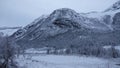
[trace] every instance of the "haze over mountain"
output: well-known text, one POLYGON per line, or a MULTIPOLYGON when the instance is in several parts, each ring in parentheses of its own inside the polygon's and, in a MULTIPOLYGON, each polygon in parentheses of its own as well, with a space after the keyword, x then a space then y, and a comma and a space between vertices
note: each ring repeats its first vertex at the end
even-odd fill
MULTIPOLYGON (((73 10, 68 8, 64 8, 58 9, 54 11, 49 15, 45 16, 42 16, 34 21, 34 22, 19 30, 12 35, 12 37, 16 38, 16 41, 19 45, 29 47, 36 47, 49 46, 66 47, 72 45, 78 46, 87 45, 116 45, 120 44, 120 22, 120 9, 117 7, 110 7, 109 10, 107 9, 103 12, 99 12, 81 13, 77 13, 77 12, 73 10)), ((120 1, 117 1, 113 6, 117 4, 117 6, 120 6, 120 4, 118 4, 120 1)))

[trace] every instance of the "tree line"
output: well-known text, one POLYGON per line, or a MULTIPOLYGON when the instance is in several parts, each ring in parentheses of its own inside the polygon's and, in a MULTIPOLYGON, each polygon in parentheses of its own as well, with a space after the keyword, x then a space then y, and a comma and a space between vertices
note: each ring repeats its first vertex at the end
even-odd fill
POLYGON ((92 45, 88 45, 80 46, 70 45, 69 47, 63 48, 59 48, 55 47, 47 49, 47 54, 67 54, 65 55, 70 54, 68 55, 72 54, 76 54, 79 55, 77 54, 81 55, 92 56, 98 57, 111 58, 116 58, 120 57, 120 51, 116 49, 115 50, 115 46, 111 46, 111 47, 107 49, 103 48, 103 46, 96 46, 94 45, 90 46, 92 45))

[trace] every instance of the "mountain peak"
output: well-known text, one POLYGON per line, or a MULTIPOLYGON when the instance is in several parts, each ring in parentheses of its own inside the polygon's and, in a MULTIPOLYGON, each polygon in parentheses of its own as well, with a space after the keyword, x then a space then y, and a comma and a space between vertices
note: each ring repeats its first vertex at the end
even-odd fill
POLYGON ((67 8, 62 8, 58 9, 54 11, 53 12, 51 15, 56 17, 56 18, 60 17, 58 18, 63 17, 69 17, 74 15, 78 15, 78 13, 71 9, 67 8))
POLYGON ((68 8, 59 8, 61 9, 57 9, 54 11, 66 12, 76 12, 72 9, 68 8))

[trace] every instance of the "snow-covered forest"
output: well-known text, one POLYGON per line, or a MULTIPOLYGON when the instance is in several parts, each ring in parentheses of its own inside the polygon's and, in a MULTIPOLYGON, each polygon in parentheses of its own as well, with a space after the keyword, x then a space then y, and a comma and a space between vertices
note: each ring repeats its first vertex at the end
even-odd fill
POLYGON ((18 46, 10 37, 6 36, 0 36, 0 68, 119 68, 120 58, 120 51, 119 46, 107 46, 103 47, 95 46, 89 47, 91 46, 80 47, 80 48, 72 46, 72 44, 70 47, 62 49, 58 49, 54 47, 50 47, 36 48, 24 49, 18 46))

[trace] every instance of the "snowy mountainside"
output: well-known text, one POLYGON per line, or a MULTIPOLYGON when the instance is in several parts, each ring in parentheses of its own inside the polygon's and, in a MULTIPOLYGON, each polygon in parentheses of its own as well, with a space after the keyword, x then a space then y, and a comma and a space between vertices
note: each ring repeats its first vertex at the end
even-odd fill
POLYGON ((115 11, 120 9, 120 0, 116 1, 118 2, 114 2, 116 3, 112 5, 112 6, 105 10, 106 11, 115 11))
POLYGON ((16 42, 20 45, 24 45, 29 47, 33 47, 40 46, 38 47, 45 46, 56 46, 61 47, 65 45, 65 47, 71 45, 89 45, 89 42, 90 43, 102 45, 108 45, 112 43, 116 44, 114 45, 120 44, 120 22, 120 13, 119 9, 114 11, 98 12, 82 13, 78 13, 71 9, 67 8, 62 8, 54 11, 49 15, 47 16, 43 16, 37 19, 37 21, 35 21, 32 23, 14 33, 12 36, 16 38, 16 42), (85 38, 81 37, 83 36, 87 38, 85 38), (83 42, 87 42, 88 44, 87 44, 83 42), (25 44, 22 44, 23 43, 25 44))

